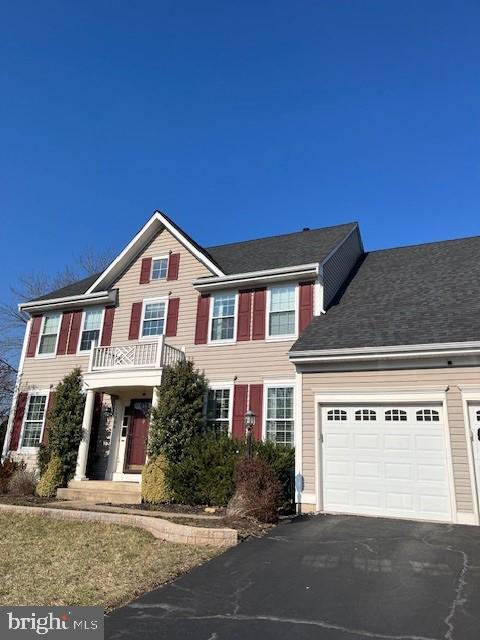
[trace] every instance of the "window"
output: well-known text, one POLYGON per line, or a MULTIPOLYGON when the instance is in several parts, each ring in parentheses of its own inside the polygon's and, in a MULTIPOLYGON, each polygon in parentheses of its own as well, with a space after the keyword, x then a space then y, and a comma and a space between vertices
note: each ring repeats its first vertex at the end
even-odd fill
POLYGON ((54 354, 56 350, 56 346, 61 314, 52 314, 44 316, 40 341, 39 342, 38 354, 43 355, 54 354))
POLYGON ((368 409, 360 409, 356 411, 355 412, 355 420, 358 421, 376 421, 376 413, 374 410, 368 409))
POLYGON ((433 421, 438 422, 439 420, 439 412, 435 410, 429 409, 424 409, 416 412, 416 417, 417 421, 433 421))
POLYGON ((293 397, 294 399, 293 387, 270 387, 267 391, 266 431, 266 438, 278 444, 293 445, 294 436, 293 397))
POLYGON ((98 343, 102 324, 103 314, 103 309, 88 309, 84 312, 83 319, 83 325, 79 347, 79 351, 89 351, 95 341, 98 343))
POLYGON ((330 421, 346 421, 347 419, 347 412, 344 410, 336 409, 332 409, 327 412, 327 420, 330 421))
POLYGON ((407 413, 405 410, 395 409, 390 409, 392 410, 387 410, 385 413, 385 420, 388 421, 407 421, 407 413))
POLYGON ((295 335, 295 296, 296 286, 282 286, 270 289, 270 296, 269 319, 268 323, 269 327, 269 336, 288 336, 295 335))
POLYGON ((228 434, 229 430, 230 389, 226 388, 224 389, 209 389, 207 396, 207 405, 206 412, 207 428, 220 433, 228 434))
POLYGON ((142 327, 142 337, 157 336, 163 335, 164 330, 166 307, 166 302, 158 301, 145 303, 142 327))
POLYGON ((234 340, 234 335, 235 305, 236 295, 233 293, 229 294, 221 294, 213 296, 211 332, 211 341, 234 340))
POLYGON ((151 279, 154 280, 164 279, 167 277, 168 263, 168 257, 164 257, 160 258, 154 258, 152 261, 152 266, 151 279))
POLYGON ((21 446, 24 448, 35 447, 39 445, 43 427, 46 412, 47 394, 33 394, 35 395, 30 395, 25 419, 21 446))

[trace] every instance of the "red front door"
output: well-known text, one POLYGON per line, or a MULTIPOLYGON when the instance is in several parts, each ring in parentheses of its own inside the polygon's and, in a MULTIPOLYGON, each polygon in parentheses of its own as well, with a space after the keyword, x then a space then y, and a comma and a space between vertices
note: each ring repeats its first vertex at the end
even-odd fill
POLYGON ((140 473, 145 463, 151 406, 151 400, 132 400, 130 406, 130 418, 127 436, 125 460, 124 471, 132 473, 140 473))

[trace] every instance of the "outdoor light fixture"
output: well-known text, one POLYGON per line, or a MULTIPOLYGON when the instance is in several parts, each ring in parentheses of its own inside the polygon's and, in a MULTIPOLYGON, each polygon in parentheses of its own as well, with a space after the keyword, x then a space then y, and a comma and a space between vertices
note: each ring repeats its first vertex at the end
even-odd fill
POLYGON ((253 428, 255 424, 255 419, 256 417, 254 412, 249 409, 245 414, 244 418, 244 422, 246 431, 246 435, 247 453, 248 458, 252 458, 252 444, 253 428))

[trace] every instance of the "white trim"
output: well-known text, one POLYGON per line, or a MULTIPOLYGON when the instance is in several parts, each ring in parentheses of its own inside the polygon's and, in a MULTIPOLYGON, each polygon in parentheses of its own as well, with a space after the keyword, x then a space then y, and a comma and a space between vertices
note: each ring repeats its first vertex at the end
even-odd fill
POLYGON ((448 387, 426 387, 415 389, 366 389, 349 393, 347 389, 338 390, 328 389, 314 393, 315 420, 315 483, 317 496, 316 505, 318 510, 323 510, 323 472, 321 485, 320 482, 320 462, 322 455, 322 444, 320 436, 321 431, 320 422, 320 413, 323 406, 330 403, 353 405, 360 403, 382 404, 425 403, 438 403, 442 405, 442 414, 444 431, 451 514, 452 522, 457 523, 457 512, 449 421, 447 401, 447 393, 448 387))
POLYGON ((210 296, 209 308, 208 337, 207 344, 212 346, 227 345, 231 345, 237 343, 238 314, 239 296, 239 291, 227 290, 229 291, 218 291, 210 296), (223 340, 219 339, 215 340, 211 338, 213 319, 213 314, 214 300, 216 295, 220 296, 225 295, 223 296, 233 295, 235 299, 234 316, 233 338, 223 340))
POLYGON ((39 441, 41 444, 43 436, 46 422, 46 419, 51 390, 36 390, 28 392, 22 423, 18 444, 17 451, 27 453, 33 453, 38 451, 38 447, 23 447, 22 445, 25 428, 25 425, 31 397, 36 396, 45 396, 46 398, 44 414, 42 420, 42 426, 39 441))
POLYGON ((302 409, 303 405, 303 374, 300 372, 296 372, 295 376, 294 403, 294 435, 295 457, 295 496, 296 502, 300 503, 305 502, 305 495, 303 491, 304 478, 303 475, 303 413, 302 409), (299 473, 302 478, 302 491, 297 491, 296 478, 299 473))
POLYGON ((266 293, 265 337, 265 342, 291 341, 298 338, 299 312, 299 287, 298 283, 292 284, 280 284, 268 287, 266 293), (274 335, 270 335, 270 321, 271 294, 273 289, 285 288, 286 287, 294 287, 294 299, 295 329, 294 333, 290 334, 274 335))
POLYGON ((240 287, 251 286, 254 284, 265 284, 269 282, 299 280, 312 276, 318 277, 319 269, 318 263, 309 263, 305 264, 250 272, 245 272, 226 276, 216 277, 198 278, 193 281, 193 286, 200 291, 208 291, 222 289, 231 285, 240 287))
POLYGON ((229 397, 228 420, 228 435, 231 436, 233 429, 233 412, 234 390, 234 382, 209 382, 207 392, 205 399, 205 419, 207 415, 208 390, 222 390, 229 389, 229 397))
POLYGON ((158 338, 165 335, 168 314, 169 296, 162 296, 153 298, 143 299, 142 304, 142 310, 139 331, 139 340, 143 341, 144 340, 151 341, 156 338, 158 338), (165 308, 163 329, 162 334, 143 336, 143 327, 145 312, 146 305, 154 303, 165 303, 165 308))
POLYGON ((58 344, 63 317, 63 313, 60 311, 53 312, 49 312, 42 316, 42 320, 36 348, 35 358, 42 359, 51 359, 56 357, 57 353, 58 344), (54 350, 51 352, 41 354, 39 351, 43 335, 46 317, 58 316, 59 317, 56 337, 54 350))
MULTIPOLYGON (((293 388, 293 394, 293 446, 295 446, 296 428, 296 379, 290 379, 284 380, 264 380, 263 385, 263 390, 262 433, 262 441, 266 441, 267 406, 268 402, 268 389, 273 388, 293 388)), ((249 391, 251 386, 249 385, 249 391)))
POLYGON ((20 311, 25 311, 31 314, 36 313, 45 313, 49 311, 54 311, 58 309, 78 308, 79 305, 87 306, 104 304, 109 305, 116 303, 117 293, 116 289, 109 291, 102 291, 94 293, 63 297, 37 301, 32 301, 19 304, 18 307, 20 311))
POLYGON ((170 259, 170 254, 167 255, 155 256, 153 256, 151 261, 150 276, 150 282, 160 282, 165 281, 167 280, 169 263, 170 259), (153 263, 157 260, 167 260, 167 266, 166 273, 164 278, 153 278, 152 273, 153 275, 153 263))
POLYGON ((168 230, 183 246, 211 271, 217 276, 221 276, 225 275, 218 266, 188 240, 162 213, 157 210, 120 253, 89 288, 86 293, 91 293, 105 281, 114 280, 134 258, 141 250, 148 240, 152 239, 162 226, 168 230))
POLYGON ((465 436, 467 447, 467 455, 470 480, 474 519, 476 525, 480 524, 480 478, 477 478, 475 458, 473 448, 473 439, 474 435, 471 422, 471 407, 476 403, 480 403, 480 386, 476 385, 462 385, 458 387, 462 396, 462 408, 464 415, 465 436))
POLYGON ((92 351, 94 347, 100 345, 102 337, 104 325, 105 311, 105 307, 91 307, 82 311, 82 317, 80 331, 78 340, 77 351, 77 355, 84 355, 88 354, 92 351), (85 350, 81 350, 80 347, 82 340, 82 336, 84 329, 85 320, 87 311, 90 311, 98 309, 102 311, 101 323, 99 332, 99 336, 97 341, 93 341, 90 348, 85 350))
POLYGON ((479 524, 477 518, 476 518, 474 513, 466 512, 459 512, 461 511, 457 512, 457 524, 468 525, 477 525, 479 524))

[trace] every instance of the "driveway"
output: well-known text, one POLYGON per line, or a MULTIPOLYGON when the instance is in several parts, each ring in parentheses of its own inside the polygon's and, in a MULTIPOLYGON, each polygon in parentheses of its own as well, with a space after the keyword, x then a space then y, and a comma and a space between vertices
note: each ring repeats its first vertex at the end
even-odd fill
POLYGON ((374 638, 392 640, 478 640, 480 636, 480 528, 347 516, 315 516, 280 525, 264 538, 250 540, 227 552, 172 583, 159 588, 111 614, 106 620, 106 638, 113 640, 143 639, 196 640, 355 640, 374 638))

